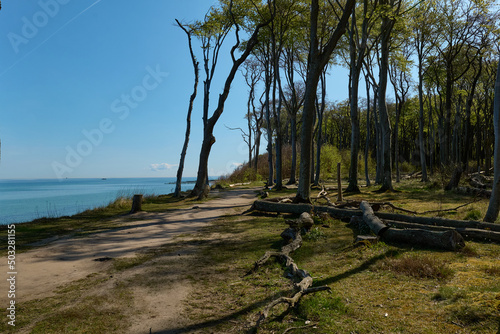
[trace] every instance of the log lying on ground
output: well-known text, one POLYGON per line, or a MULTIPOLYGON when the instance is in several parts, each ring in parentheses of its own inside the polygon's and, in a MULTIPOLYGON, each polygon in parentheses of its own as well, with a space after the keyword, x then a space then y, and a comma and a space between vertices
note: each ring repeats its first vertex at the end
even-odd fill
MULTIPOLYGON (((468 239, 482 241, 489 240, 498 242, 498 238, 497 234, 492 232, 500 232, 500 224, 487 223, 476 221, 453 220, 439 217, 426 217, 405 215, 385 212, 374 212, 375 216, 385 221, 404 222, 414 224, 428 225, 430 230, 432 226, 441 226, 455 229, 458 233, 463 233, 468 239)), ((307 204, 296 204, 274 203, 263 201, 255 201, 253 207, 254 210, 269 212, 274 212, 298 214, 301 209, 308 212, 325 212, 329 214, 334 218, 343 220, 350 221, 352 217, 362 217, 363 214, 361 210, 347 209, 342 209, 326 206, 314 206, 307 204)))
POLYGON ((268 212, 289 213, 296 214, 300 214, 304 212, 312 212, 314 207, 309 204, 300 204, 280 203, 263 200, 258 200, 253 203, 251 210, 254 210, 268 212))
POLYGON ((423 229, 400 229, 388 228, 382 236, 382 240, 393 242, 405 243, 442 249, 446 250, 455 251, 465 248, 465 242, 461 234, 454 230, 450 230, 442 232, 436 231, 431 231, 423 229))
MULTIPOLYGON (((253 210, 268 212, 274 212, 298 214, 302 212, 326 212, 336 219, 346 219, 348 222, 352 216, 362 216, 363 214, 361 210, 357 209, 342 209, 326 206, 314 206, 307 204, 298 204, 272 203, 260 200, 253 203, 253 210), (306 209, 303 211, 299 212, 301 209, 306 209)), ((462 220, 455 220, 437 217, 430 217, 414 216, 391 213, 383 212, 375 212, 375 215, 383 220, 390 220, 429 225, 450 227, 457 228, 470 228, 488 230, 500 232, 500 224, 488 223, 476 221, 462 220)))
POLYGON ((244 276, 247 276, 255 272, 269 260, 274 257, 284 263, 292 279, 297 278, 300 282, 294 284, 295 293, 290 297, 280 297, 267 304, 260 313, 257 320, 252 326, 251 332, 256 332, 258 328, 268 317, 273 308, 280 304, 288 304, 286 312, 295 307, 302 297, 308 294, 331 289, 327 286, 311 288, 313 281, 312 276, 306 271, 298 268, 290 254, 302 246, 301 230, 313 220, 308 213, 304 212, 301 216, 295 223, 287 222, 290 226, 296 226, 293 228, 291 227, 285 230, 286 232, 282 233, 282 237, 290 242, 281 248, 280 252, 267 251, 264 256, 257 261, 252 269, 244 276), (293 231, 296 235, 289 235, 293 231))
POLYGON ((455 191, 460 194, 472 195, 486 198, 490 198, 491 196, 491 191, 489 190, 479 188, 471 187, 456 187, 455 191))
POLYGON ((403 222, 422 224, 426 225, 441 226, 456 228, 471 228, 478 229, 495 231, 500 232, 500 224, 487 223, 483 222, 476 221, 460 220, 453 220, 444 218, 436 217, 428 217, 412 216, 397 214, 381 212, 377 212, 375 215, 384 220, 402 221, 403 222))
POLYGON ((363 220, 375 234, 385 241, 414 244, 429 247, 455 251, 465 247, 465 243, 462 236, 457 232, 453 230, 443 231, 445 232, 435 231, 431 231, 423 229, 397 229, 391 228, 380 220, 374 213, 368 202, 362 200, 360 207, 363 212, 363 220))
POLYGON ((383 221, 390 226, 405 229, 413 229, 411 228, 425 229, 437 231, 441 231, 454 230, 461 234, 465 240, 493 241, 500 243, 500 232, 488 230, 472 228, 458 228, 442 226, 424 225, 425 224, 409 223, 405 222, 388 220, 383 221))
POLYGON ((360 205, 360 207, 363 213, 363 219, 364 221, 377 236, 382 236, 384 233, 389 227, 382 222, 379 218, 375 216, 374 212, 371 207, 366 201, 362 201, 360 205))

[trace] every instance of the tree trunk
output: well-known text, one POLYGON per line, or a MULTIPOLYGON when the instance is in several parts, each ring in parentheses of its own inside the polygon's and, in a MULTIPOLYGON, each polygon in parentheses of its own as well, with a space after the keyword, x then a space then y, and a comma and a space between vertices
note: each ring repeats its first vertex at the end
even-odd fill
POLYGON ((423 60, 420 51, 419 54, 418 73, 418 77, 419 83, 418 81, 419 111, 419 145, 420 161, 422 172, 422 182, 427 182, 428 180, 426 161, 425 149, 424 140, 424 110, 423 87, 423 60))
POLYGON ((265 85, 266 83, 265 92, 265 105, 266 111, 267 133, 267 141, 268 163, 268 174, 267 187, 272 187, 274 183, 273 155, 273 129, 271 120, 270 101, 271 76, 271 71, 269 62, 267 62, 265 66, 265 85))
POLYGON ((377 236, 380 236, 384 234, 384 233, 389 227, 385 224, 377 217, 375 215, 372 209, 369 204, 365 201, 362 201, 360 205, 360 209, 362 210, 363 214, 363 220, 377 236))
POLYGON ((316 92, 320 75, 330 59, 331 55, 336 47, 338 42, 345 32, 348 21, 355 4, 356 0, 348 0, 344 6, 342 16, 339 21, 335 30, 329 38, 321 53, 318 49, 318 42, 317 35, 318 27, 319 5, 318 0, 311 0, 311 9, 310 46, 308 62, 308 71, 306 81, 306 89, 304 97, 304 103, 302 121, 301 150, 301 159, 299 184, 297 192, 296 201, 301 202, 310 202, 311 162, 312 158, 311 154, 313 141, 313 132, 315 108, 316 92))
POLYGON ((290 174, 290 179, 288 183, 289 184, 295 184, 296 182, 296 177, 297 155, 297 129, 296 114, 291 116, 291 136, 292 154, 292 158, 290 174))
POLYGON ((230 53, 233 61, 231 69, 226 79, 222 94, 219 95, 218 103, 217 107, 211 117, 207 120, 200 155, 197 179, 194 187, 191 193, 191 197, 197 197, 200 199, 207 196, 206 189, 208 177, 208 161, 212 145, 215 143, 215 138, 213 135, 213 131, 216 124, 224 110, 225 103, 229 95, 231 85, 240 66, 248 57, 258 41, 258 35, 261 28, 269 24, 274 18, 274 13, 271 13, 271 18, 267 21, 257 25, 250 38, 247 42, 243 52, 238 59, 235 56, 235 52, 240 46, 239 31, 239 27, 235 22, 236 28, 236 42, 233 46, 230 53))
POLYGON ((494 223, 497 219, 499 214, 500 208, 500 61, 499 61, 496 78, 495 85, 494 101, 493 114, 493 121, 495 137, 494 160, 494 180, 492 192, 487 212, 485 216, 484 221, 494 223))
POLYGON ((142 205, 143 195, 141 194, 137 194, 133 196, 133 198, 132 207, 130 213, 131 214, 142 211, 142 205))
POLYGON ((319 106, 317 116, 318 120, 317 131, 316 154, 316 171, 314 181, 314 185, 319 185, 321 165, 321 149, 323 141, 322 134, 322 130, 324 114, 326 103, 326 71, 323 72, 320 78, 321 86, 321 105, 319 106))
MULTIPOLYGON (((386 98, 386 94, 388 78, 388 71, 389 65, 388 61, 389 57, 389 49, 390 35, 394 22, 387 14, 383 17, 381 29, 381 53, 379 75, 379 110, 382 134, 383 162, 383 175, 381 191, 393 190, 392 182, 391 149, 391 127, 390 120, 387 108, 386 98)), ((381 0, 379 5, 389 5, 388 0, 381 0)))
POLYGON ((193 108, 194 101, 197 95, 197 90, 199 79, 199 62, 197 61, 192 48, 191 32, 182 26, 180 22, 176 20, 177 23, 182 30, 187 34, 190 54, 193 65, 195 77, 194 84, 193 92, 190 97, 186 121, 187 123, 185 135, 185 139, 182 150, 179 164, 177 172, 176 185, 174 193, 174 197, 180 197, 181 188, 183 171, 184 167, 185 159, 189 142, 190 133, 191 125, 191 116, 193 108))
POLYGON ((360 130, 358 110, 358 101, 359 83, 360 69, 358 65, 355 39, 356 11, 353 11, 351 18, 351 28, 349 33, 350 55, 350 111, 351 133, 350 161, 348 185, 346 192, 360 193, 358 183, 358 156, 360 145, 360 130))
POLYGON ((371 135, 370 118, 370 87, 369 82, 370 81, 366 80, 367 105, 366 118, 366 138, 364 156, 365 173, 366 185, 367 187, 371 186, 371 184, 369 176, 369 168, 368 164, 369 152, 370 139, 371 135))

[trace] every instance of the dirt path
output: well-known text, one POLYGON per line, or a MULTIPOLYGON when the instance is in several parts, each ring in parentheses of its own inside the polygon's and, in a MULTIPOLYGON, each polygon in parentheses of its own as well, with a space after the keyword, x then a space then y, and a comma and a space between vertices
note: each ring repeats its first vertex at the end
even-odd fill
MULTIPOLYGON (((57 240, 45 246, 17 255, 17 286, 16 301, 21 302, 53 296, 57 287, 86 277, 90 274, 104 271, 111 266, 111 261, 94 261, 100 258, 114 258, 133 257, 139 252, 151 247, 158 247, 172 242, 174 236, 192 233, 217 218, 235 210, 242 212, 247 209, 255 197, 254 189, 239 189, 214 193, 216 198, 208 202, 198 204, 193 208, 176 210, 164 213, 140 213, 123 218, 124 222, 121 228, 82 238, 70 238, 57 240)), ((149 333, 149 327, 168 328, 174 318, 178 318, 181 302, 190 292, 189 282, 175 282, 174 276, 174 284, 160 293, 153 295, 143 294, 140 290, 133 293, 140 295, 137 306, 146 311, 142 317, 135 319, 129 333, 149 333), (148 318, 148 325, 145 329, 144 317, 148 318)), ((0 305, 6 305, 7 301, 6 294, 1 294, 0 305)), ((5 260, 0 265, 0 272, 8 272, 5 260)), ((2 283, 2 291, 5 291, 6 283, 2 283)), ((189 257, 191 251, 187 250, 185 255, 189 257)), ((132 271, 126 275, 134 275, 132 271)))

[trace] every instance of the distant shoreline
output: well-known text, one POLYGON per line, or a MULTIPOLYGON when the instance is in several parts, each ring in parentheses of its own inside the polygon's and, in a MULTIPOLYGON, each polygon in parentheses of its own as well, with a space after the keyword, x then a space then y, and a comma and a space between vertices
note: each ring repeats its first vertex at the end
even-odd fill
MULTIPOLYGON (((105 206, 122 197, 131 197, 135 194, 152 195, 172 194, 175 190, 176 178, 159 177, 159 178, 78 178, 60 180, 55 179, 17 180, 0 180, 0 206, 2 210, 0 214, 0 225, 25 223, 42 218, 56 218, 66 216, 72 216, 87 210, 105 206)), ((188 191, 193 188, 196 178, 192 177, 184 177, 182 183, 181 191, 188 191)))

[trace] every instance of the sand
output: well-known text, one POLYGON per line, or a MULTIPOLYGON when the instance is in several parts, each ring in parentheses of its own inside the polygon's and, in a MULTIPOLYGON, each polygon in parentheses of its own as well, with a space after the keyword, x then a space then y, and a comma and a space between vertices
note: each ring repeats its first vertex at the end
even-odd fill
MULTIPOLYGON (((228 213, 244 212, 256 198, 254 189, 237 189, 229 191, 213 192, 214 199, 200 204, 188 209, 179 209, 163 213, 152 213, 142 212, 120 218, 123 222, 123 227, 81 238, 54 238, 46 240, 46 244, 24 253, 17 254, 16 261, 17 268, 16 303, 53 296, 57 288, 86 277, 91 274, 106 271, 112 265, 112 261, 97 261, 95 259, 133 257, 138 253, 148 249, 168 244, 175 236, 194 233, 214 220, 228 213)), ((183 322, 182 315, 183 302, 192 290, 189 282, 172 275, 170 286, 155 294, 149 294, 138 286, 133 294, 141 297, 135 299, 134 307, 140 308, 142 312, 137 318, 132 319, 132 325, 129 329, 129 333, 149 333, 150 328, 161 328, 162 332, 169 333, 168 328, 178 328, 183 322)), ((186 249, 184 254, 178 254, 178 265, 182 267, 182 261, 194 253, 196 249, 186 249)), ((137 274, 142 268, 134 268, 113 278, 117 280, 126 278, 120 276, 137 274)), ((6 261, 0 261, 0 272, 8 273, 6 261)), ((6 294, 2 293, 0 297, 0 305, 7 305, 8 301, 6 294)), ((2 279, 1 291, 8 291, 6 281, 2 279)))

